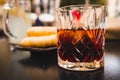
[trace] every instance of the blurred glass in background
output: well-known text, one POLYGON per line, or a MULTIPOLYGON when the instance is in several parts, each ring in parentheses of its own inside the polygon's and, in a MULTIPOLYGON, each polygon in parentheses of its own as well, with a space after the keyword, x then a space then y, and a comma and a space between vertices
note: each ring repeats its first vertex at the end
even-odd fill
POLYGON ((30 9, 31 10, 30 6, 29 2, 30 4, 30 0, 7 0, 3 7, 4 9, 4 30, 7 36, 9 37, 11 45, 12 44, 19 44, 19 43, 23 38, 27 36, 26 33, 27 29, 31 27, 31 21, 29 15, 31 13, 30 9))

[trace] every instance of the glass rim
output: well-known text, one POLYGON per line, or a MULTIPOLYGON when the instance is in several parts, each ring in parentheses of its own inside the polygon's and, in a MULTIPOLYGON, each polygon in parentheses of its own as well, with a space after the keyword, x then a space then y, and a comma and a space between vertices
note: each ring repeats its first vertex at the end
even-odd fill
POLYGON ((58 8, 57 11, 68 11, 73 9, 71 8, 83 8, 84 10, 89 8, 90 7, 98 8, 102 7, 105 8, 105 5, 99 4, 86 4, 88 5, 82 4, 78 4, 80 5, 73 5, 63 6, 58 8), (69 9, 68 10, 68 8, 69 8, 69 9))

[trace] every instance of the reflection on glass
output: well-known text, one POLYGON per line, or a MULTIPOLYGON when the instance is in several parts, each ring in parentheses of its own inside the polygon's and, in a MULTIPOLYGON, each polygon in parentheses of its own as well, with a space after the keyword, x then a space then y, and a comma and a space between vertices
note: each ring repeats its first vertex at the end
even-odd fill
MULTIPOLYGON (((30 76, 30 79, 27 80, 37 80, 35 79, 40 80, 58 80, 58 68, 56 67, 57 63, 56 55, 54 53, 48 54, 46 56, 46 53, 42 55, 41 56, 40 52, 38 56, 36 53, 32 53, 34 54, 34 58, 32 55, 32 57, 19 60, 19 62, 22 66, 24 75, 26 75, 30 76)), ((16 67, 15 69, 18 71, 18 70, 16 67)), ((16 80, 18 79, 13 79, 16 80)))
POLYGON ((35 52, 30 54, 32 55, 28 58, 20 60, 19 62, 26 67, 34 67, 39 68, 44 70, 48 69, 53 66, 57 65, 57 63, 56 54, 52 53, 50 54, 48 54, 44 53, 42 54, 38 53, 40 52, 36 53, 35 52))
POLYGON ((103 68, 99 70, 86 72, 82 71, 84 72, 70 71, 66 70, 59 67, 59 72, 60 80, 103 80, 104 76, 104 68, 103 68))

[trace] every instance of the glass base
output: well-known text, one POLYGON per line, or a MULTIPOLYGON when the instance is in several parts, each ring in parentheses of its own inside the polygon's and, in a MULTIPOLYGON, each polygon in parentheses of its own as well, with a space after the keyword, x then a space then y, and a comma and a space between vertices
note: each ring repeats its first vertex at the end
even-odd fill
POLYGON ((104 61, 103 60, 91 62, 72 62, 64 61, 60 59, 58 59, 58 65, 63 68, 68 70, 79 71, 90 71, 99 69, 104 67, 104 61))

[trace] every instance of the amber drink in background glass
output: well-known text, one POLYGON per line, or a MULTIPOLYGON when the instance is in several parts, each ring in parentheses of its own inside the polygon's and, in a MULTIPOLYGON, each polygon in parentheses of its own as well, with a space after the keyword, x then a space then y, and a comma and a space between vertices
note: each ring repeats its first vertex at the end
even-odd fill
POLYGON ((64 7, 59 8, 56 12, 57 24, 58 28, 57 26, 58 46, 57 44, 58 63, 60 67, 70 70, 83 71, 89 71, 99 69, 104 67, 104 53, 105 35, 105 28, 104 30, 105 24, 105 7, 101 5, 86 5, 88 6, 82 5, 73 5, 64 7))

